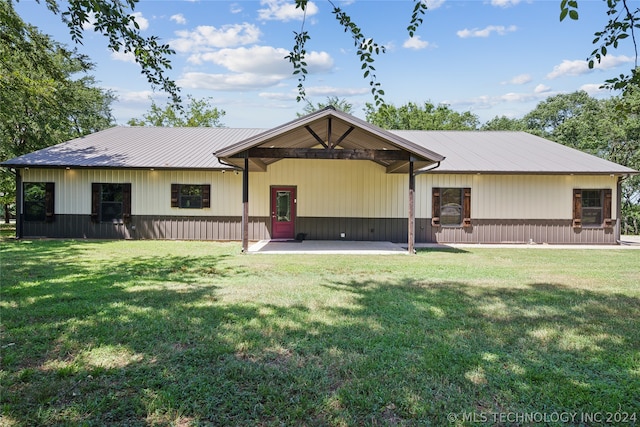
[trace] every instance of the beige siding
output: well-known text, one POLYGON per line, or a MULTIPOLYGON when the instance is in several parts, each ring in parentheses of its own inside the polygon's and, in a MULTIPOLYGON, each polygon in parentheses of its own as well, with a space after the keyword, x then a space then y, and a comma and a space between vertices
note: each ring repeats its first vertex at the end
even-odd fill
POLYGON ((69 170, 59 169, 52 170, 38 169, 23 170, 23 182, 56 182, 55 208, 56 214, 73 214, 90 215, 91 203, 91 182, 132 183, 132 215, 195 216, 233 216, 241 214, 241 195, 242 175, 231 172, 209 171, 162 171, 140 170, 87 170, 73 169, 69 170), (170 201, 171 183, 188 184, 211 184, 211 209, 186 209, 172 208, 170 201))
MULTIPOLYGON (((287 185, 297 186, 297 215, 302 217, 377 218, 406 218, 408 210, 408 178, 406 174, 386 174, 384 167, 368 161, 322 160, 282 160, 271 165, 267 172, 250 173, 250 216, 270 217, 270 186, 287 185)), ((242 196, 242 173, 211 171, 95 170, 30 169, 22 171, 24 182, 56 182, 56 213, 90 215, 91 182, 130 182, 132 186, 132 215, 186 216, 241 216, 242 196), (211 209, 179 209, 170 207, 170 187, 172 183, 191 184, 211 184, 211 209)), ((422 174, 416 178, 416 218, 431 218, 431 187, 472 187, 472 219, 572 219, 572 188, 609 188, 613 190, 613 214, 615 219, 617 201, 616 178, 608 176, 581 176, 422 174)))
POLYGON ((282 186, 289 185, 296 186, 298 195, 297 212, 298 216, 328 217, 407 218, 408 180, 407 175, 385 174, 385 168, 372 162, 364 161, 329 160, 283 160, 270 165, 267 173, 251 173, 250 178, 250 215, 261 216, 268 216, 270 207, 270 186, 282 186))
MULTIPOLYGON (((616 218, 615 206, 617 205, 617 178, 608 176, 556 175, 552 176, 542 175, 469 175, 449 174, 436 175, 427 174, 417 177, 417 192, 423 196, 430 194, 431 187, 472 187, 472 218, 487 219, 572 219, 572 192, 573 188, 613 189, 613 218, 616 218)), ((421 202, 422 206, 417 207, 417 217, 431 217, 431 201, 429 196, 425 202, 421 202)))

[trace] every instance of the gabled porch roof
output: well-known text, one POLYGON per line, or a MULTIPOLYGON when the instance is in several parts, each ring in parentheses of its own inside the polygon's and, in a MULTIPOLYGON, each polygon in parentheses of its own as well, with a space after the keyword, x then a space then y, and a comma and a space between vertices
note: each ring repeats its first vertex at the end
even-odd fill
POLYGON ((228 146, 214 153, 222 162, 244 169, 244 159, 249 158, 249 171, 266 171, 268 165, 285 158, 308 159, 336 159, 369 160, 386 167, 387 173, 409 173, 409 161, 414 161, 414 167, 417 171, 444 160, 444 156, 392 133, 331 107, 323 109, 228 146))

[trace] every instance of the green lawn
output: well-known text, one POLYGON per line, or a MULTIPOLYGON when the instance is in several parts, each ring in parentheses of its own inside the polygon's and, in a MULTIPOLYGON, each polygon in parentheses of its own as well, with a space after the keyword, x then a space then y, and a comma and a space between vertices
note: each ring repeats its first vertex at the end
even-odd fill
POLYGON ((608 412, 637 424, 640 417, 640 251, 622 250, 471 249, 419 251, 417 256, 239 255, 239 243, 131 241, 18 241, 7 239, 0 242, 2 370, 0 374, 1 425, 372 425, 516 425, 515 416, 546 414, 554 425, 553 413, 577 413, 572 425, 586 415, 602 422, 608 412))
POLYGON ((0 218, 0 239, 4 238, 8 238, 15 237, 15 223, 5 224, 3 219, 0 218))

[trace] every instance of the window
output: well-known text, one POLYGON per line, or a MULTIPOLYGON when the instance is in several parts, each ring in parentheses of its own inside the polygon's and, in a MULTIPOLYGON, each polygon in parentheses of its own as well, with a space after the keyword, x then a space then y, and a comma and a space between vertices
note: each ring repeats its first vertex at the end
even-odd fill
POLYGON ((23 204, 24 220, 31 222, 52 222, 54 219, 54 183, 29 183, 23 184, 23 193, 24 197, 23 204))
POLYGON ((471 188, 440 188, 434 187, 432 190, 432 226, 439 227, 471 227, 470 205, 471 193, 471 188))
POLYGON ((171 184, 171 207, 174 207, 190 209, 195 209, 210 208, 210 185, 199 185, 177 184, 171 184))
POLYGON ((92 221, 97 222, 120 223, 129 221, 131 214, 131 184, 127 183, 92 183, 92 221))
POLYGON ((574 189, 573 200, 573 228, 590 227, 596 227, 613 228, 611 216, 612 194, 611 189, 574 189))

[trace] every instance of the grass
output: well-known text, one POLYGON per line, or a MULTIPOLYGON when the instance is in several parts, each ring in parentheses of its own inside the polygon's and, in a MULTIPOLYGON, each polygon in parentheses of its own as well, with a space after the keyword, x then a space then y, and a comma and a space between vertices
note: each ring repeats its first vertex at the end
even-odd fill
POLYGON ((2 369, 0 373, 2 425, 279 425, 336 426, 359 425, 515 425, 495 421, 495 414, 618 413, 632 421, 640 416, 640 251, 485 249, 419 251, 418 256, 239 255, 237 243, 134 241, 18 241, 7 239, 1 242, 1 317, 2 369))
POLYGON ((8 224, 4 223, 4 220, 0 219, 0 239, 4 238, 8 238, 15 237, 15 223, 10 223, 8 224))

